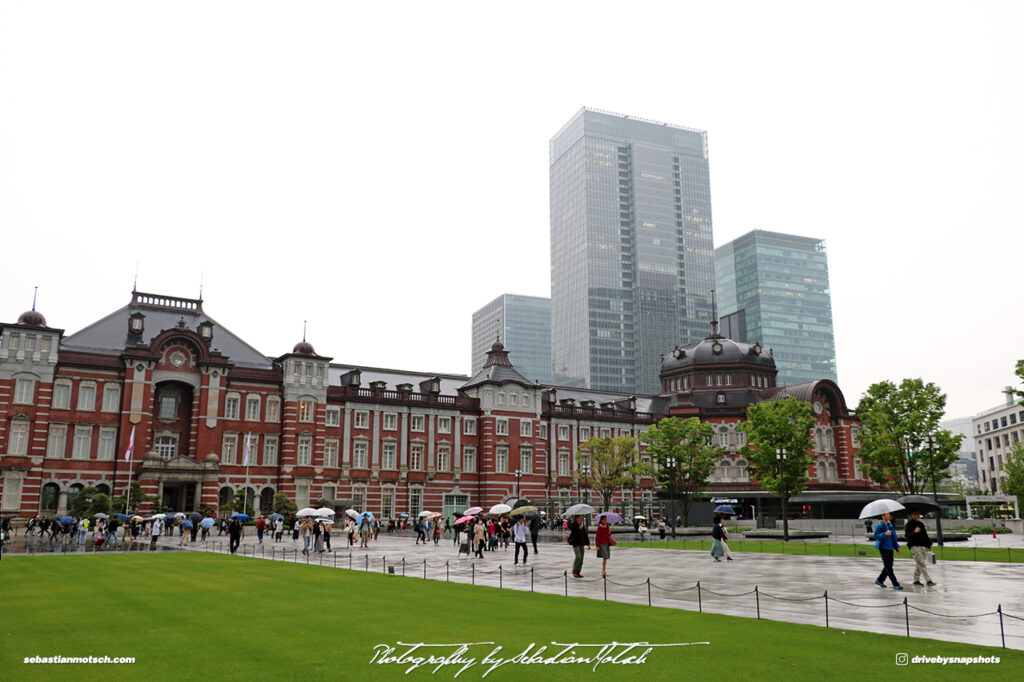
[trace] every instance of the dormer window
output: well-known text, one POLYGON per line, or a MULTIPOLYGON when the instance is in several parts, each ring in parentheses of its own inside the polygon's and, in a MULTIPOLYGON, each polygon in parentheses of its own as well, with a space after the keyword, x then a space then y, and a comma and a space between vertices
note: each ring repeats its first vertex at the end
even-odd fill
POLYGON ((132 334, 142 334, 144 330, 144 321, 145 315, 141 313, 133 313, 129 318, 129 332, 132 334))
POLYGON ((212 329, 213 325, 210 321, 205 321, 200 324, 198 328, 199 334, 202 338, 207 340, 212 339, 212 329))

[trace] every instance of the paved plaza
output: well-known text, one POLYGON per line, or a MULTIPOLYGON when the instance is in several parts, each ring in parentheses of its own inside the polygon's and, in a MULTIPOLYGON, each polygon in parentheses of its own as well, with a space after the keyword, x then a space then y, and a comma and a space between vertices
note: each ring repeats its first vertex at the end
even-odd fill
MULTIPOLYGON (((484 553, 485 559, 460 558, 450 537, 437 544, 417 545, 413 534, 381 534, 368 550, 348 549, 346 535, 334 533, 333 552, 301 554, 301 543, 287 536, 280 544, 266 538, 261 546, 252 534, 244 540, 239 555, 311 563, 415 577, 565 595, 742 616, 825 626, 827 601, 822 596, 828 590, 828 626, 906 636, 909 615, 910 636, 997 646, 1002 645, 998 609, 1001 605, 1006 647, 1024 650, 1024 564, 943 560, 928 567, 936 587, 913 587, 913 562, 908 558, 896 558, 895 572, 906 590, 879 589, 873 582, 882 564, 869 544, 867 557, 853 558, 747 553, 734 553, 735 561, 715 563, 706 551, 678 551, 649 548, 613 548, 606 582, 601 579, 601 563, 591 548, 583 566, 584 579, 568 577, 574 555, 557 533, 545 533, 536 554, 531 549, 528 566, 514 566, 514 547, 484 553)), ((187 546, 188 551, 227 552, 227 536, 213 534, 208 541, 187 546)), ((163 536, 158 543, 161 551, 178 551, 178 537, 163 536)), ((26 550, 26 538, 20 537, 8 548, 15 553, 26 550)), ((29 547, 46 550, 50 543, 29 541, 29 547)), ((148 542, 138 546, 148 551, 148 542)))

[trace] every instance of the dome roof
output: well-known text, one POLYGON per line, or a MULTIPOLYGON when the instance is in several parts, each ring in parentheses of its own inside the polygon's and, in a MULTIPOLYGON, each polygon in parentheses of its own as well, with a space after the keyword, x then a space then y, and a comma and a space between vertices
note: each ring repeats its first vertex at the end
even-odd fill
POLYGON ((295 345, 292 352, 296 354, 305 355, 316 355, 313 346, 309 343, 304 340, 295 345))
POLYGON ((33 310, 27 311, 21 314, 18 319, 18 325, 37 327, 46 327, 46 321, 44 316, 34 309, 33 310))
POLYGON ((758 343, 750 344, 719 336, 714 335, 701 341, 674 349, 664 357, 661 366, 661 373, 682 369, 723 364, 743 364, 761 369, 775 368, 775 363, 771 353, 762 348, 758 343))

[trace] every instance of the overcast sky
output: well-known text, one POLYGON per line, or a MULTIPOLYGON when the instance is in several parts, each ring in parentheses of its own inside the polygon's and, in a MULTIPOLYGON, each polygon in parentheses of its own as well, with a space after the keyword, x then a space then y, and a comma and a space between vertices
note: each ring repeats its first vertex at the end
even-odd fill
POLYGON ((316 350, 338 362, 438 372, 469 373, 471 312, 503 292, 549 296, 548 140, 585 105, 708 131, 715 246, 757 228, 824 238, 828 249, 840 385, 852 406, 873 381, 921 376, 949 393, 948 416, 965 416, 998 405, 1024 351, 1020 264, 1024 237, 1024 2, 593 2, 534 3, 426 2, 4 2, 0 8, 0 319, 10 322, 31 306, 34 285, 48 323, 71 333, 128 303, 137 266, 139 291, 194 297, 203 286, 206 312, 269 356, 285 353, 301 338, 304 319, 316 350))

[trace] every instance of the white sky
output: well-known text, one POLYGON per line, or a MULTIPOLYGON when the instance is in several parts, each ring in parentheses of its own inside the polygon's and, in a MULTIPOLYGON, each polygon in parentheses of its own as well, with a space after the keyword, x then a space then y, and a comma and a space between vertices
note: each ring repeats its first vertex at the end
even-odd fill
POLYGON ((41 2, 26 0, 0 3, 0 320, 13 321, 30 306, 34 284, 49 324, 72 332, 128 303, 137 262, 140 291, 195 297, 203 274, 206 312, 269 356, 287 352, 301 337, 304 319, 317 351, 340 362, 439 372, 469 372, 471 312, 503 292, 549 296, 548 140, 583 105, 708 130, 716 246, 756 228, 825 238, 828 245, 840 384, 852 406, 873 381, 920 376, 949 392, 949 417, 968 415, 999 404, 1016 360, 1024 356, 1020 302, 1024 168, 1024 3, 1006 2, 443 2, 41 2))

